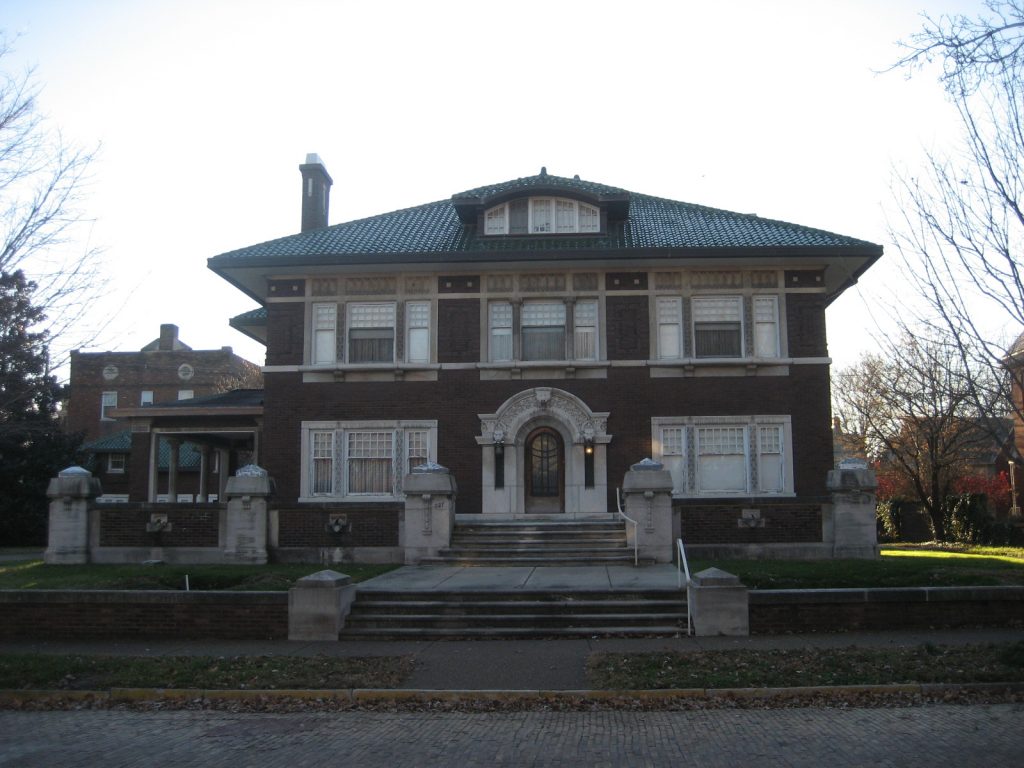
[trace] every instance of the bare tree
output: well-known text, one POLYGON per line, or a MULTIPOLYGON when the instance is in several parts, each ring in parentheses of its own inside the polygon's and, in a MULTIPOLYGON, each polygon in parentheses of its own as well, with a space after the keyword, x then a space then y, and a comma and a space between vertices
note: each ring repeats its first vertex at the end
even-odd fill
POLYGON ((80 244, 81 231, 87 223, 82 208, 83 192, 94 153, 68 145, 58 131, 52 129, 38 108, 39 88, 30 69, 18 74, 6 70, 12 48, 7 40, 0 37, 0 273, 11 274, 22 270, 37 286, 32 303, 42 312, 49 341, 67 349, 90 338, 82 318, 104 284, 97 249, 80 244))
POLYGON ((944 504, 958 480, 967 475, 972 458, 992 439, 987 421, 1000 392, 989 380, 987 368, 975 369, 966 364, 955 342, 944 340, 928 340, 921 332, 904 334, 880 354, 870 354, 833 376, 834 411, 865 443, 869 458, 899 477, 930 516, 937 540, 945 540, 944 504), (989 398, 979 408, 978 396, 989 398))
MULTIPOLYGON (((919 170, 899 172, 893 186, 900 215, 890 226, 890 235, 898 247, 916 289, 926 302, 919 319, 953 341, 967 368, 987 367, 990 380, 1003 388, 1003 403, 1010 408, 1009 378, 1001 375, 1009 343, 1024 326, 1024 133, 1024 2, 1020 0, 988 0, 978 18, 959 15, 925 18, 923 29, 903 43, 906 54, 895 66, 917 72, 931 62, 942 65, 940 79, 959 117, 960 137, 958 144, 944 151, 928 151, 919 170), (993 330, 993 317, 1003 330, 993 330)), ((979 406, 988 398, 982 392, 975 398, 979 406)))

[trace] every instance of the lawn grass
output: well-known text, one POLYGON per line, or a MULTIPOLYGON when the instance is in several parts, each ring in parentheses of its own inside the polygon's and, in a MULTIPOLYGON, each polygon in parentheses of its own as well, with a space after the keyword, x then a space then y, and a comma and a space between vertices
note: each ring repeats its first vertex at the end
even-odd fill
POLYGON ((753 589, 867 588, 884 587, 1024 585, 1024 548, 969 547, 885 545, 878 560, 695 560, 690 563, 691 574, 712 566, 739 576, 742 582, 753 589))
MULTIPOLYGON (((186 574, 191 590, 284 591, 290 588, 296 580, 327 567, 311 564, 223 565, 46 565, 40 560, 12 563, 0 563, 0 589, 93 589, 132 590, 161 589, 184 590, 186 574)), ((329 566, 348 575, 357 583, 398 567, 393 565, 345 565, 329 566)))
POLYGON ((947 647, 928 644, 914 647, 877 649, 853 648, 784 650, 749 650, 635 653, 594 653, 587 661, 588 685, 600 689, 729 688, 920 683, 1024 682, 1024 641, 1012 644, 947 647))
POLYGON ((0 689, 102 690, 118 687, 224 689, 295 689, 397 688, 406 680, 414 666, 410 656, 393 656, 338 658, 325 656, 305 657, 275 656, 238 657, 180 656, 139 657, 33 654, 2 654, 0 658, 0 689))

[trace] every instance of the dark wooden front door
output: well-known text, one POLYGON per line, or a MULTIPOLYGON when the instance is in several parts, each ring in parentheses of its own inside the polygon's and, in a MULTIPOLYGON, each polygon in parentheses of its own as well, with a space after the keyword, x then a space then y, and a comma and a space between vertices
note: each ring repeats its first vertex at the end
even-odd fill
POLYGON ((559 513, 563 511, 564 481, 564 456, 563 443, 557 431, 547 427, 541 427, 530 433, 525 444, 525 501, 526 513, 531 514, 559 513))

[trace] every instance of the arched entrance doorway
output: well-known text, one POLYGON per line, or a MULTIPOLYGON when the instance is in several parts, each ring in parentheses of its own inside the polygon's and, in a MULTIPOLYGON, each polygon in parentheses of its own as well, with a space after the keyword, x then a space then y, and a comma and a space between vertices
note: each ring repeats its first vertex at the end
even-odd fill
POLYGON ((564 447, 562 439, 558 432, 550 427, 540 427, 529 433, 524 445, 525 459, 525 476, 524 480, 525 500, 525 513, 530 514, 544 514, 559 513, 564 510, 564 447))

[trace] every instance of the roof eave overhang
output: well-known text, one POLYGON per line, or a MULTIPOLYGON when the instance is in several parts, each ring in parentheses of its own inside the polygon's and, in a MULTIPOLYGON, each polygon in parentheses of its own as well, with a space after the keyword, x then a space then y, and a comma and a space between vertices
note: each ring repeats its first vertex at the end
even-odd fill
POLYGON ((703 267, 724 261, 742 261, 754 264, 766 260, 781 262, 808 262, 816 260, 827 266, 827 303, 831 303, 856 282, 882 255, 882 246, 865 243, 861 245, 829 247, 741 247, 712 249, 704 248, 639 248, 552 250, 433 252, 401 252, 334 254, 309 254, 297 257, 259 256, 226 258, 212 257, 208 263, 209 268, 250 297, 261 303, 266 299, 266 281, 269 277, 323 270, 328 267, 364 269, 369 266, 393 271, 398 268, 441 269, 459 270, 496 268, 507 269, 511 265, 539 265, 550 262, 594 263, 606 266, 613 265, 627 269, 673 260, 701 262, 703 267))

